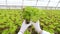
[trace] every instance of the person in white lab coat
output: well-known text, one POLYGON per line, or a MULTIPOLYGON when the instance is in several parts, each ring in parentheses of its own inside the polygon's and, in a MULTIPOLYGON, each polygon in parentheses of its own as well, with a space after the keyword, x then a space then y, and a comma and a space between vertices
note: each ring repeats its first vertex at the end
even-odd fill
POLYGON ((36 31, 37 32, 39 33, 37 34, 50 34, 50 33, 46 31, 41 29, 40 27, 39 20, 35 23, 31 21, 30 22, 29 24, 26 24, 26 20, 24 20, 22 24, 21 28, 18 33, 19 34, 24 34, 24 33, 29 26, 33 25, 36 31))

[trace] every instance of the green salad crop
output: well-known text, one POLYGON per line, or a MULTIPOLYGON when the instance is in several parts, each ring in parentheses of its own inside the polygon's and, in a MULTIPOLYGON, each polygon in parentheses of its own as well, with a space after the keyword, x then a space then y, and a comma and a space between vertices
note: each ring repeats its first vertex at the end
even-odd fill
MULTIPOLYGON (((0 9, 0 34, 17 34, 19 30, 20 26, 21 27, 23 20, 23 19, 32 20, 34 22, 36 22, 38 19, 40 21, 40 25, 42 29, 47 31, 51 33, 51 34, 56 33, 56 34, 60 34, 60 10, 54 10, 40 9, 32 7, 26 7, 22 9, 0 9)), ((35 30, 34 32, 32 27, 32 32, 28 31, 29 30, 25 31, 25 33, 23 34, 31 34, 33 31, 35 34, 35 30)))
POLYGON ((22 13, 20 11, 22 10, 16 9, 17 10, 9 9, 0 9, 0 31, 2 31, 1 34, 10 34, 8 33, 13 34, 14 34, 16 30, 18 27, 19 26, 20 27, 22 23, 22 19, 23 20, 21 16, 22 13))
POLYGON ((32 7, 26 7, 25 9, 24 7, 24 12, 28 15, 25 15, 25 19, 28 19, 29 21, 29 19, 33 21, 34 22, 36 22, 38 19, 40 22, 41 27, 44 27, 41 29, 51 32, 51 34, 58 32, 59 34, 60 30, 59 25, 60 27, 59 23, 60 25, 60 10, 52 10, 40 9, 32 7), (49 29, 50 29, 50 30, 49 31, 49 29), (56 30, 55 31, 55 29, 56 29, 56 30))
POLYGON ((35 22, 40 19, 40 16, 42 9, 40 9, 32 7, 27 7, 23 9, 24 18, 29 20, 33 20, 31 21, 35 22))

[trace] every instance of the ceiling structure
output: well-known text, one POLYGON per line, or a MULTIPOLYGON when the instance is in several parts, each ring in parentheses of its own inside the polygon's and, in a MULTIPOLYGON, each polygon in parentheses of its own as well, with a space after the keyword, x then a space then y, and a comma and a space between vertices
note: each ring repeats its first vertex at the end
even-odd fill
POLYGON ((5 6, 10 7, 14 7, 18 6, 16 7, 28 6, 36 6, 34 7, 38 6, 36 7, 42 7, 49 8, 47 7, 52 8, 60 8, 60 0, 0 0, 0 7, 5 6))

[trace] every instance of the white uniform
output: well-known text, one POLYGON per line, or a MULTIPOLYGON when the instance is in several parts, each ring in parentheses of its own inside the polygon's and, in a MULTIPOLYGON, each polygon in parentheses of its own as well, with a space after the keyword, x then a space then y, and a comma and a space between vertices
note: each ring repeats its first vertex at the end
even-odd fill
POLYGON ((22 32, 18 32, 18 34, 24 34, 22 32))
MULTIPOLYGON (((41 34, 50 34, 50 33, 43 30, 41 34)), ((18 32, 18 34, 24 34, 22 32, 18 32)))

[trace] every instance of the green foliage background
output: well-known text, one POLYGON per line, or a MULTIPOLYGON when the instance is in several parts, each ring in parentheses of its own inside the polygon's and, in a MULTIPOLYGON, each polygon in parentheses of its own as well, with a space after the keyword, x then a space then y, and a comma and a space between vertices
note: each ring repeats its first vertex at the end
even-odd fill
MULTIPOLYGON (((0 9, 0 34, 17 34, 19 30, 19 26, 20 28, 23 20, 22 13, 23 15, 22 10, 23 9, 0 9)), ((42 29, 48 31, 53 34, 53 33, 57 33, 60 34, 59 31, 60 33, 60 10, 42 10, 40 13, 40 20, 39 18, 42 29)), ((29 34, 32 33, 28 31, 28 30, 24 33, 27 34, 29 34)), ((30 7, 30 9, 31 9, 31 8, 30 7)), ((35 10, 36 10, 36 9, 35 8, 35 10)), ((37 12, 38 12, 38 11, 37 10, 37 12)))

